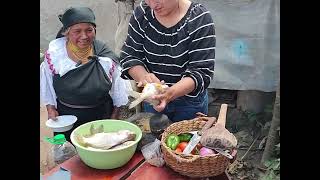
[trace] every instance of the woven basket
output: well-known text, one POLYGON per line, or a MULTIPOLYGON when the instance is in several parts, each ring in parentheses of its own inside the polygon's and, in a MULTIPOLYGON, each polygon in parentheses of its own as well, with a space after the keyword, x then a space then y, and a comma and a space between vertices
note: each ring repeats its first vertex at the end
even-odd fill
POLYGON ((201 130, 202 126, 207 122, 199 119, 201 118, 196 118, 191 120, 186 120, 178 122, 172 124, 163 132, 161 140, 161 147, 166 164, 175 171, 183 175, 195 178, 198 177, 207 177, 216 176, 224 173, 229 164, 230 160, 226 157, 222 155, 218 154, 210 155, 202 157, 199 155, 188 155, 178 154, 166 146, 166 141, 167 137, 171 134, 177 134, 186 133, 192 131, 201 130))

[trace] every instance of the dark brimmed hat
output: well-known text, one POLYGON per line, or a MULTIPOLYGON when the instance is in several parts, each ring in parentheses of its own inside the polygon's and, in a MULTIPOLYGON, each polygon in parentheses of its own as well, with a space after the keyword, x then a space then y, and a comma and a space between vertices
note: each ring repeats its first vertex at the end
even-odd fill
POLYGON ((90 8, 86 7, 71 7, 64 12, 64 14, 58 16, 63 25, 63 30, 65 30, 69 27, 75 24, 82 23, 90 23, 94 25, 96 28, 95 20, 95 16, 93 12, 90 8))

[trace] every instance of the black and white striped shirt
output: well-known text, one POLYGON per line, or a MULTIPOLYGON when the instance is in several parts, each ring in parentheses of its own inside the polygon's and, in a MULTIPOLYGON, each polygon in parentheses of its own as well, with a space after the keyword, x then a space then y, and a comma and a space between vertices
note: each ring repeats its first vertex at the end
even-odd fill
POLYGON ((164 80, 166 84, 170 86, 174 84, 184 77, 191 77, 195 82, 195 90, 185 96, 196 97, 208 87, 213 76, 215 57, 215 47, 216 41, 214 24, 209 11, 201 4, 192 2, 185 16, 173 27, 167 28, 160 24, 155 17, 153 10, 142 2, 134 11, 129 23, 127 38, 122 48, 120 58, 120 63, 123 68, 121 77, 125 79, 133 79, 127 72, 132 67, 138 65, 144 66, 148 72, 154 73, 160 80, 164 80))

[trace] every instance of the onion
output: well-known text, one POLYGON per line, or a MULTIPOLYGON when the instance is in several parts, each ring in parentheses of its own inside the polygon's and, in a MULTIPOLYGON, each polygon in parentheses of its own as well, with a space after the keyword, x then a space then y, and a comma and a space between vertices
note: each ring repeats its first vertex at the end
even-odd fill
POLYGON ((204 147, 203 146, 200 150, 200 154, 199 152, 200 156, 204 156, 212 154, 215 154, 215 152, 211 149, 204 147))

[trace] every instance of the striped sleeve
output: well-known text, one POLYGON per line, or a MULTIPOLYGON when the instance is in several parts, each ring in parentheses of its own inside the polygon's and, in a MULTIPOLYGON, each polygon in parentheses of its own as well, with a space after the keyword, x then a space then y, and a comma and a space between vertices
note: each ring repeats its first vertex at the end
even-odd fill
POLYGON ((144 52, 143 45, 142 43, 145 37, 145 35, 144 31, 142 27, 142 23, 144 19, 144 10, 142 6, 138 6, 134 11, 130 19, 128 29, 128 34, 120 53, 120 63, 122 67, 121 76, 124 79, 128 79, 133 80, 133 78, 128 74, 128 70, 132 67, 138 65, 144 66, 148 72, 145 61, 144 56, 144 52))
POLYGON ((213 76, 215 61, 215 49, 216 43, 214 23, 210 14, 204 7, 201 7, 201 12, 197 13, 198 14, 189 20, 189 31, 191 42, 189 45, 189 53, 188 51, 189 58, 189 62, 186 71, 182 75, 182 77, 191 77, 195 83, 195 87, 194 91, 185 96, 196 97, 208 87, 213 76))

